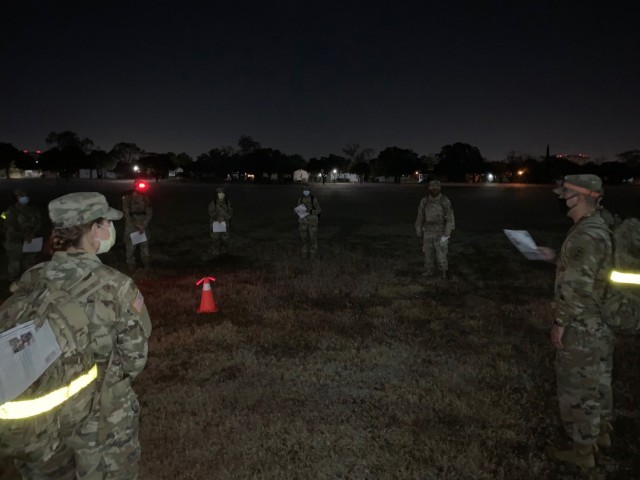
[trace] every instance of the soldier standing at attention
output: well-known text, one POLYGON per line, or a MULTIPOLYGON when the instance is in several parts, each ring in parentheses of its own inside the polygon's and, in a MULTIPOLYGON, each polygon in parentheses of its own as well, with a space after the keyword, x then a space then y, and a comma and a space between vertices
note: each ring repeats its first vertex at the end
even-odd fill
POLYGON ((35 263, 36 253, 23 253, 23 246, 24 242, 31 242, 35 234, 41 226, 41 216, 38 210, 29 204, 30 199, 24 190, 15 190, 15 203, 4 212, 4 228, 5 236, 3 245, 7 256, 8 266, 8 280, 11 281, 17 279, 21 272, 35 263))
POLYGON ((223 187, 216 187, 216 197, 210 203, 208 207, 211 229, 213 227, 213 223, 217 221, 219 228, 224 221, 223 231, 211 231, 212 243, 212 254, 216 256, 227 253, 229 245, 229 225, 233 212, 233 208, 231 202, 227 198, 223 187))
POLYGON ((422 199, 419 205, 415 226, 417 236, 423 238, 423 244, 425 275, 430 276, 435 273, 434 263, 436 263, 442 278, 446 280, 448 269, 448 244, 449 238, 455 226, 454 212, 449 198, 441 193, 441 183, 437 180, 431 180, 428 185, 429 194, 422 199))
POLYGON ((101 262, 97 256, 108 251, 115 244, 116 233, 112 221, 122 218, 122 212, 109 207, 104 196, 95 192, 78 192, 56 198, 49 203, 49 215, 53 225, 52 244, 55 252, 51 260, 29 269, 11 287, 12 292, 29 291, 41 280, 52 283, 56 288, 79 293, 78 304, 83 308, 88 320, 88 344, 97 369, 93 382, 65 400, 61 407, 46 413, 36 413, 19 425, 25 437, 3 437, 0 447, 10 440, 23 440, 29 454, 21 456, 15 463, 26 479, 122 479, 133 480, 137 478, 140 453, 138 434, 140 406, 131 385, 132 380, 141 372, 146 364, 151 324, 142 294, 130 278, 101 262))
MULTIPOLYGON (((552 459, 585 468, 593 468, 595 464, 594 454, 598 447, 606 448, 611 446, 610 434, 612 430, 613 407, 611 381, 613 361, 613 333, 602 317, 599 305, 604 296, 612 261, 613 249, 610 231, 599 212, 598 202, 603 193, 601 179, 594 175, 566 175, 561 187, 554 189, 554 193, 558 194, 560 205, 574 224, 562 245, 557 262, 555 286, 555 320, 549 337, 556 350, 557 391, 561 421, 570 441, 568 445, 549 445, 546 449, 547 455, 552 459)), ((551 249, 540 247, 540 251, 551 261, 555 255, 551 249)))
POLYGON ((301 238, 301 254, 304 259, 308 256, 312 259, 315 257, 317 250, 317 235, 319 223, 319 217, 321 213, 321 208, 318 200, 312 195, 308 186, 304 186, 301 197, 299 197, 297 205, 304 205, 306 211, 304 216, 299 218, 299 230, 301 238))
POLYGON ((141 259, 145 269, 149 269, 150 263, 149 240, 148 226, 152 217, 152 208, 148 194, 149 186, 148 182, 141 180, 134 181, 134 189, 126 193, 122 199, 122 205, 125 222, 124 235, 124 239, 126 251, 126 261, 128 269, 132 272, 136 270, 135 248, 139 245, 141 259), (132 244, 131 233, 145 234, 147 240, 136 245, 132 244))

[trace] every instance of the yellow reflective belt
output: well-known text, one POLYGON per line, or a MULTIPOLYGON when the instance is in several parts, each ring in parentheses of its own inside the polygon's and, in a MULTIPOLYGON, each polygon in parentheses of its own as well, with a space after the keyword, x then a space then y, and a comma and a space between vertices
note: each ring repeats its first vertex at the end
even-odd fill
POLYGON ((626 273, 613 270, 610 275, 610 280, 616 283, 631 284, 635 284, 640 285, 640 274, 634 273, 626 273))
POLYGON ((67 385, 40 397, 36 399, 8 402, 0 406, 0 419, 7 420, 22 419, 34 416, 51 410, 64 402, 72 396, 79 392, 89 385, 97 378, 98 372, 97 364, 93 364, 95 365, 86 373, 73 380, 67 385))

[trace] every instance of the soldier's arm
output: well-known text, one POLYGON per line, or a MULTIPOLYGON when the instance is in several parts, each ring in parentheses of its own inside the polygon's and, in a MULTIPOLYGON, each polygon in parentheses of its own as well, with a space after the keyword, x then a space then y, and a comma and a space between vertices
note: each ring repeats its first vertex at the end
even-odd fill
POLYGON ((415 224, 416 231, 421 231, 424 220, 424 212, 426 203, 426 199, 424 197, 420 202, 416 219, 415 224))
POLYGON ((123 373, 133 379, 140 373, 146 364, 148 351, 148 339, 151 334, 151 324, 148 312, 142 294, 130 279, 118 292, 119 301, 121 309, 118 321, 119 327, 116 337, 116 345, 123 358, 123 373))
POLYGON ((144 228, 146 229, 148 226, 152 218, 153 212, 152 208, 151 203, 148 197, 145 196, 145 211, 144 228))
POLYGON ((450 236, 452 231, 455 229, 455 221, 454 212, 450 200, 447 198, 445 203, 446 207, 445 211, 446 217, 445 221, 444 236, 450 236))
POLYGON ((314 198, 313 207, 314 212, 317 216, 318 215, 321 213, 321 208, 318 200, 316 199, 318 198, 314 198))
POLYGON ((596 238, 584 233, 574 235, 569 239, 563 253, 563 259, 566 264, 558 269, 555 291, 556 311, 556 325, 565 326, 573 322, 587 309, 591 309, 600 299, 595 297, 600 293, 594 291, 594 285, 608 252, 605 240, 596 238))
POLYGON ((208 211, 211 223, 212 222, 217 220, 216 216, 216 212, 215 201, 211 201, 209 205, 208 206, 208 211))
POLYGON ((128 223, 132 223, 131 213, 130 212, 130 208, 129 195, 127 194, 123 196, 122 201, 122 209, 124 217, 125 222, 128 223))
POLYGON ((233 212, 233 208, 231 203, 228 199, 227 201, 227 208, 225 218, 226 221, 228 221, 231 219, 233 212))

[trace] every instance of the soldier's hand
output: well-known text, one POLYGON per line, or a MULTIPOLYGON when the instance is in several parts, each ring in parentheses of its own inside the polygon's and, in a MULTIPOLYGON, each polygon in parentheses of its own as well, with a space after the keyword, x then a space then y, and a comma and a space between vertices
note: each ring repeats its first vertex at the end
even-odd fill
POLYGON ((537 250, 544 258, 545 260, 550 262, 553 261, 556 255, 554 250, 550 248, 546 247, 538 247, 537 250))
POLYGON ((142 234, 146 231, 145 230, 144 227, 139 227, 138 230, 139 233, 142 234))
POLYGON ((440 240, 440 244, 443 245, 447 243, 449 239, 449 236, 442 236, 440 240))
POLYGON ((552 343, 555 348, 559 349, 563 349, 562 339, 565 327, 554 324, 551 330, 550 334, 550 338, 552 343))
POLYGON ((416 229, 416 231, 417 237, 421 237, 421 233, 420 229, 416 229))

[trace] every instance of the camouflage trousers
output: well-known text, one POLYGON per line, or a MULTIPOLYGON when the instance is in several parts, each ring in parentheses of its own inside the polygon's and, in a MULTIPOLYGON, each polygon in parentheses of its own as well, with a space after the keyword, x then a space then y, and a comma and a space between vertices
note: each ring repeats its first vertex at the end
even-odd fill
POLYGON ((87 419, 91 408, 94 389, 86 388, 52 411, 22 420, 6 420, 0 421, 0 457, 14 458, 14 464, 24 480, 76 480, 76 455, 73 449, 66 442, 73 434, 87 419))
POLYGON ((127 266, 131 269, 135 269, 136 265, 136 260, 135 255, 136 247, 139 247, 141 260, 144 266, 148 267, 150 263, 149 240, 149 232, 145 228, 145 234, 147 237, 147 241, 133 246, 130 235, 133 233, 138 231, 138 228, 131 226, 126 226, 124 233, 124 239, 126 255, 126 260, 127 266))
POLYGON ((140 408, 135 394, 131 388, 130 379, 127 378, 112 386, 105 392, 100 393, 100 408, 92 412, 89 418, 75 435, 66 442, 76 452, 77 480, 135 480, 138 476, 138 463, 141 451, 138 437, 140 408))
POLYGON ((575 328, 567 327, 562 338, 564 348, 557 350, 555 363, 557 378, 557 391, 561 421, 568 436, 579 444, 595 444, 598 438, 601 422, 612 420, 613 404, 611 381, 613 364, 613 335, 608 331, 599 336, 594 336, 575 328))
POLYGON ((448 271, 448 240, 444 242, 441 242, 442 234, 434 235, 424 232, 423 237, 424 267, 427 273, 431 274, 435 272, 434 267, 436 263, 440 272, 444 272, 448 271))
POLYGON ((301 239, 301 252, 304 257, 308 254, 314 255, 317 251, 317 235, 319 222, 317 216, 308 216, 299 220, 299 231, 301 239))
POLYGON ((217 255, 224 254, 228 252, 229 238, 229 231, 225 232, 211 232, 212 244, 212 253, 214 256, 217 255))
POLYGON ((7 266, 8 280, 11 281, 17 279, 21 273, 32 266, 36 264, 36 253, 22 253, 23 246, 23 242, 5 241, 3 245, 7 256, 7 266))

